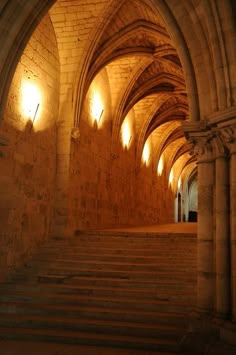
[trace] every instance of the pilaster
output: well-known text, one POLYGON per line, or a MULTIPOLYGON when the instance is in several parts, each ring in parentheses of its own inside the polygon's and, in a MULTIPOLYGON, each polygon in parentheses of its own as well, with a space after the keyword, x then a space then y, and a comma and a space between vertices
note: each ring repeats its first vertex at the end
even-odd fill
POLYGON ((222 135, 224 136, 227 143, 229 147, 230 153, 230 168, 229 166, 230 174, 230 233, 230 237, 231 259, 231 291, 232 313, 232 317, 235 322, 236 320, 236 118, 234 121, 234 125, 221 127, 222 135))
POLYGON ((212 314, 214 303, 214 249, 213 245, 214 241, 214 221, 213 217, 214 209, 214 178, 215 172, 213 147, 208 136, 198 137, 198 139, 195 143, 194 151, 198 160, 198 248, 197 246, 198 254, 198 263, 197 270, 198 268, 197 283, 197 310, 201 313, 212 314))
POLYGON ((186 137, 192 145, 192 153, 196 155, 198 166, 198 232, 197 255, 197 309, 198 313, 208 315, 212 314, 214 307, 215 278, 214 267, 214 194, 215 172, 215 159, 212 141, 213 137, 205 121, 199 122, 186 122, 183 127, 186 137))
POLYGON ((217 131, 213 140, 215 155, 215 262, 216 284, 216 296, 215 309, 216 317, 225 319, 229 317, 230 313, 230 238, 229 215, 229 163, 228 150, 222 137, 219 130, 217 131))

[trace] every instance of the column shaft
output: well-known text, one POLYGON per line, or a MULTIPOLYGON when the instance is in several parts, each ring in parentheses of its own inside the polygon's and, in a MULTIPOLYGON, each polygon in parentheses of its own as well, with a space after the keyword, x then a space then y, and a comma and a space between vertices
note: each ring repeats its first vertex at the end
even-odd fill
POLYGON ((232 315, 234 320, 236 320, 236 151, 235 151, 231 154, 230 163, 230 236, 231 242, 230 240, 231 246, 231 281, 232 303, 232 315))
POLYGON ((215 190, 216 196, 215 204, 216 208, 215 212, 216 224, 216 298, 216 312, 219 317, 226 318, 230 312, 230 253, 229 249, 230 245, 229 214, 229 168, 228 159, 225 157, 220 157, 216 159, 216 186, 215 190))
POLYGON ((206 313, 211 313, 214 305, 214 279, 213 264, 214 260, 213 241, 213 231, 214 227, 213 222, 213 203, 214 181, 214 161, 204 161, 198 163, 198 240, 198 264, 197 287, 197 303, 198 311, 206 313))

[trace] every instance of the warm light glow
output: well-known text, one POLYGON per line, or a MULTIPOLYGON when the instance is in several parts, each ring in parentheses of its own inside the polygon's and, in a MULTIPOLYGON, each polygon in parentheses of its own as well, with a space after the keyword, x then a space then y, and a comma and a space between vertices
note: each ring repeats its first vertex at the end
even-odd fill
POLYGON ((95 91, 92 97, 91 106, 91 113, 92 117, 97 123, 98 124, 101 119, 101 118, 103 114, 104 109, 100 94, 96 91, 95 91))
POLYGON ((22 108, 24 116, 34 122, 39 118, 39 110, 41 102, 41 94, 39 89, 36 85, 29 82, 25 82, 22 86, 22 108))
POLYGON ((131 135, 131 131, 129 123, 126 119, 122 125, 122 140, 123 146, 124 148, 128 148, 129 147, 132 136, 131 135))
POLYGON ((157 172, 159 176, 162 174, 164 166, 164 161, 163 156, 161 156, 158 163, 157 172))
POLYGON ((143 162, 147 165, 148 165, 150 157, 150 147, 148 143, 149 142, 146 142, 143 149, 142 158, 143 162))
POLYGON ((173 170, 172 168, 169 176, 169 184, 172 185, 174 180, 174 175, 173 170))
POLYGON ((181 177, 179 177, 178 184, 178 189, 182 188, 181 187, 182 182, 181 177))

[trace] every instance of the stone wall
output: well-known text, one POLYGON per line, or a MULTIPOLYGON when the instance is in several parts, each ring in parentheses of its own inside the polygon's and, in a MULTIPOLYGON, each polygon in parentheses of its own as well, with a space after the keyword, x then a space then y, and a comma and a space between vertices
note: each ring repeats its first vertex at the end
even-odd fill
POLYGON ((0 242, 1 246, 0 253, 0 270, 1 278, 17 265, 21 264, 34 248, 49 236, 53 204, 54 187, 56 168, 56 121, 58 113, 59 101, 59 60, 55 34, 49 16, 45 16, 31 38, 22 55, 14 76, 9 93, 7 104, 2 125, 0 129, 0 133, 8 139, 8 144, 3 150, 3 154, 0 158, 0 198, 0 242), (28 97, 24 98, 23 89, 24 85, 31 85, 31 88, 38 88, 42 96, 38 100, 40 104, 34 113, 24 111, 22 104, 25 100, 27 105, 33 102, 32 89, 27 93, 28 97))
POLYGON ((138 138, 134 132, 129 149, 124 149, 120 140, 115 156, 111 150, 112 144, 112 104, 109 91, 109 80, 104 70, 96 80, 103 100, 104 108, 104 113, 98 125, 92 122, 90 111, 90 101, 88 93, 80 123, 80 137, 79 141, 72 142, 70 168, 68 222, 69 230, 68 235, 72 235, 76 229, 141 225, 170 222, 174 221, 174 195, 168 184, 167 174, 164 170, 162 176, 157 176, 156 166, 157 162, 151 161, 149 166, 144 166, 140 161, 140 168, 136 168, 136 151, 138 138))

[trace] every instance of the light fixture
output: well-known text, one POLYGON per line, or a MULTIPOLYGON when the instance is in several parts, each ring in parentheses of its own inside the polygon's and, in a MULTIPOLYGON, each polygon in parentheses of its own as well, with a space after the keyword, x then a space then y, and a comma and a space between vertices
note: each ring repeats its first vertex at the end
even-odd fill
POLYGON ((95 121, 98 125, 100 121, 104 112, 103 104, 99 93, 96 91, 95 91, 92 98, 91 103, 91 114, 94 121, 94 123, 95 121))
POLYGON ((39 109, 41 101, 41 94, 39 88, 34 84, 30 82, 27 81, 23 83, 22 88, 22 110, 24 115, 26 119, 29 119, 32 123, 33 124, 37 119, 39 115, 39 109))
POLYGON ((178 182, 178 189, 182 188, 181 187, 182 182, 181 177, 180 175, 178 182))
POLYGON ((174 180, 174 175, 173 168, 172 168, 169 175, 169 185, 172 185, 174 180))
POLYGON ((124 148, 128 148, 130 144, 132 136, 131 133, 129 122, 126 119, 122 125, 122 140, 123 146, 124 148))
POLYGON ((144 164, 148 165, 150 157, 150 147, 147 141, 144 146, 142 156, 142 160, 144 164))
POLYGON ((158 176, 162 175, 163 170, 164 166, 164 160, 163 155, 162 155, 159 160, 158 164, 157 169, 158 176))

